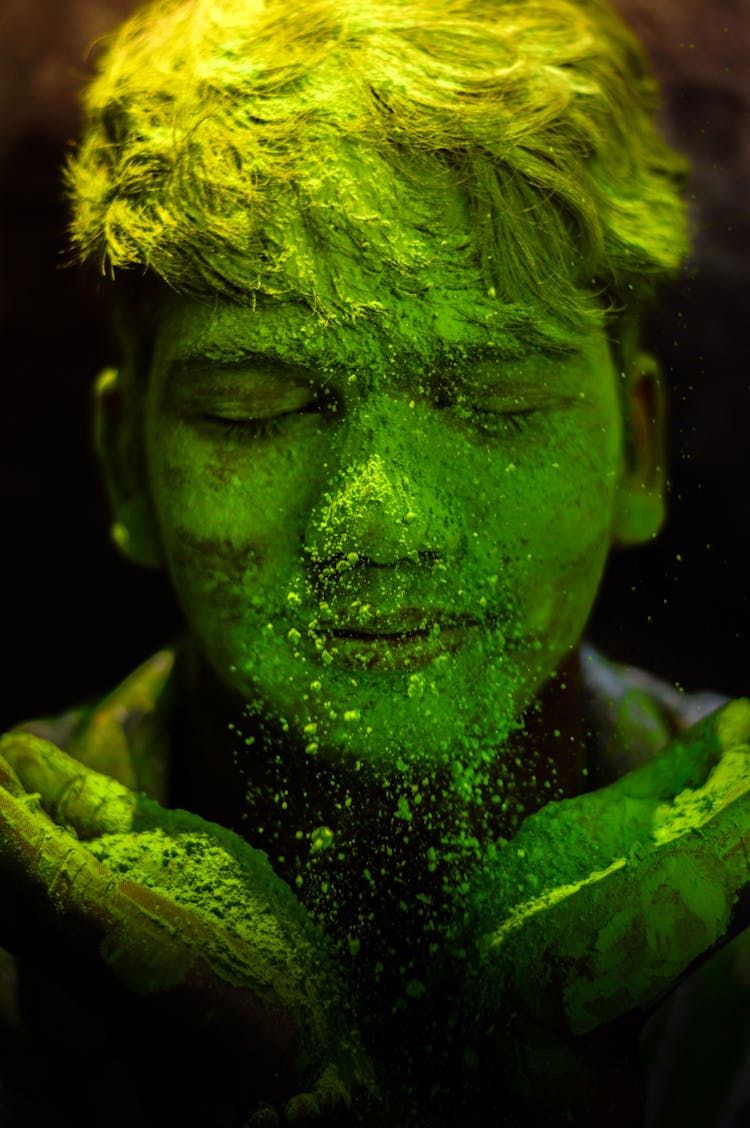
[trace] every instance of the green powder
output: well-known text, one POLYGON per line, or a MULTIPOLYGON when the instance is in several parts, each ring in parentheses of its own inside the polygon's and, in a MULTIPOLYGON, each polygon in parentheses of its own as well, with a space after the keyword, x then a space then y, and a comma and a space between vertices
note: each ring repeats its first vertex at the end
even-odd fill
MULTIPOLYGON (((325 1013, 334 1001, 321 938, 291 891, 273 872, 264 853, 250 848, 234 834, 217 827, 215 832, 201 832, 198 818, 170 811, 166 817, 198 824, 198 829, 169 832, 161 828, 105 835, 85 843, 90 852, 122 881, 129 880, 168 899, 192 914, 178 938, 182 945, 195 949, 196 959, 205 959, 219 979, 232 985, 248 988, 274 1007, 278 1003, 300 1017, 304 1040, 313 1047, 325 1044, 325 1013), (192 919, 199 925, 194 934, 191 930, 192 919)), ((117 969, 122 957, 121 946, 104 941, 101 955, 117 969)), ((125 942, 136 950, 138 937, 128 937, 125 942)), ((150 989, 159 989, 170 984, 158 981, 150 989)), ((181 977, 182 964, 175 969, 177 982, 181 977)))
POLYGON ((653 837, 657 846, 673 840, 686 831, 701 827, 732 802, 746 792, 750 786, 750 746, 743 744, 726 752, 711 772, 704 787, 696 789, 687 788, 677 796, 673 803, 660 804, 654 812, 653 837))
POLYGON ((525 822, 519 834, 499 851, 495 864, 487 868, 475 885, 472 907, 479 921, 479 967, 467 970, 481 1010, 498 1015, 514 1009, 539 1017, 563 1011, 569 1029, 580 1035, 635 1009, 648 1010, 726 933, 731 923, 735 893, 747 880, 742 839, 742 808, 736 802, 750 789, 750 748, 746 743, 733 748, 726 749, 701 788, 685 788, 669 802, 623 797, 621 789, 607 790, 546 807, 525 822))

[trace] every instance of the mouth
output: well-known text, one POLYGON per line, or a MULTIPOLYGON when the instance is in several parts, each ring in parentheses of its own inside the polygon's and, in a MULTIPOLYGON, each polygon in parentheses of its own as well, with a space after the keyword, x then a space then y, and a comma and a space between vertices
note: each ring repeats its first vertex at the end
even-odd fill
POLYGON ((471 629, 478 625, 478 620, 465 616, 442 616, 425 610, 407 609, 394 614, 376 616, 364 623, 319 623, 317 630, 333 660, 347 667, 370 670, 388 670, 420 668, 455 652, 463 643, 471 629))

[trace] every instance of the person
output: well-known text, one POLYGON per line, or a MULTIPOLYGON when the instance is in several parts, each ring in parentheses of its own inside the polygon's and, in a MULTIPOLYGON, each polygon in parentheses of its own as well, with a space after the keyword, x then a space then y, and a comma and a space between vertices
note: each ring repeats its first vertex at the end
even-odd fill
POLYGON ((104 275, 122 355, 97 381, 97 444, 111 502, 114 540, 134 564, 166 570, 181 606, 186 632, 101 700, 15 728, 0 744, 3 978, 2 1123, 186 1125, 540 1123, 676 1124, 688 1108, 703 1123, 743 1123, 744 1010, 750 703, 679 693, 644 672, 615 665, 581 641, 610 548, 650 542, 664 518, 663 402, 657 364, 639 348, 639 317, 686 253, 682 160, 662 143, 653 125, 654 87, 635 39, 601 0, 357 4, 349 0, 160 0, 133 16, 112 39, 86 96, 88 126, 67 170, 76 249, 104 275))

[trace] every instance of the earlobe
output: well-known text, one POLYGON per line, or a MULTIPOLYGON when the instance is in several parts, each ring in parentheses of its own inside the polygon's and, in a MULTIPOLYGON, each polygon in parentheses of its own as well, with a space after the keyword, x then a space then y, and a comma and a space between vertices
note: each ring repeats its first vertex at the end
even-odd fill
POLYGON ((665 402, 659 367, 653 356, 638 352, 622 375, 622 402, 625 436, 624 462, 616 497, 613 524, 613 542, 615 546, 624 547, 645 543, 654 538, 662 526, 665 513, 665 402))
POLYGON ((147 486, 148 480, 143 439, 142 412, 137 404, 131 381, 126 381, 118 370, 109 367, 99 374, 94 387, 94 444, 103 473, 112 516, 111 536, 120 551, 133 563, 150 568, 161 568, 162 562, 157 526, 147 486))

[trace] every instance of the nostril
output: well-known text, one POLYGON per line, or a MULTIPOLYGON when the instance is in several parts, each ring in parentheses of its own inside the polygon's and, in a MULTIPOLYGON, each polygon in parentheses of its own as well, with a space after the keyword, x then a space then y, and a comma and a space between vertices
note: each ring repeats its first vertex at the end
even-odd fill
POLYGON ((400 562, 379 562, 360 552, 333 552, 323 558, 312 556, 310 559, 316 578, 329 583, 339 577, 349 573, 367 568, 384 568, 391 567, 400 562))
POLYGON ((439 552, 432 550, 424 549, 426 550, 417 550, 416 555, 419 563, 424 566, 428 566, 431 568, 440 563, 443 555, 439 552))
POLYGON ((392 559, 375 558, 361 551, 353 552, 333 552, 323 557, 310 551, 308 558, 308 569, 313 583, 328 587, 340 580, 346 580, 350 583, 356 583, 368 570, 403 568, 405 564, 415 565, 426 570, 432 570, 441 564, 443 558, 441 552, 426 550, 414 550, 392 559))

